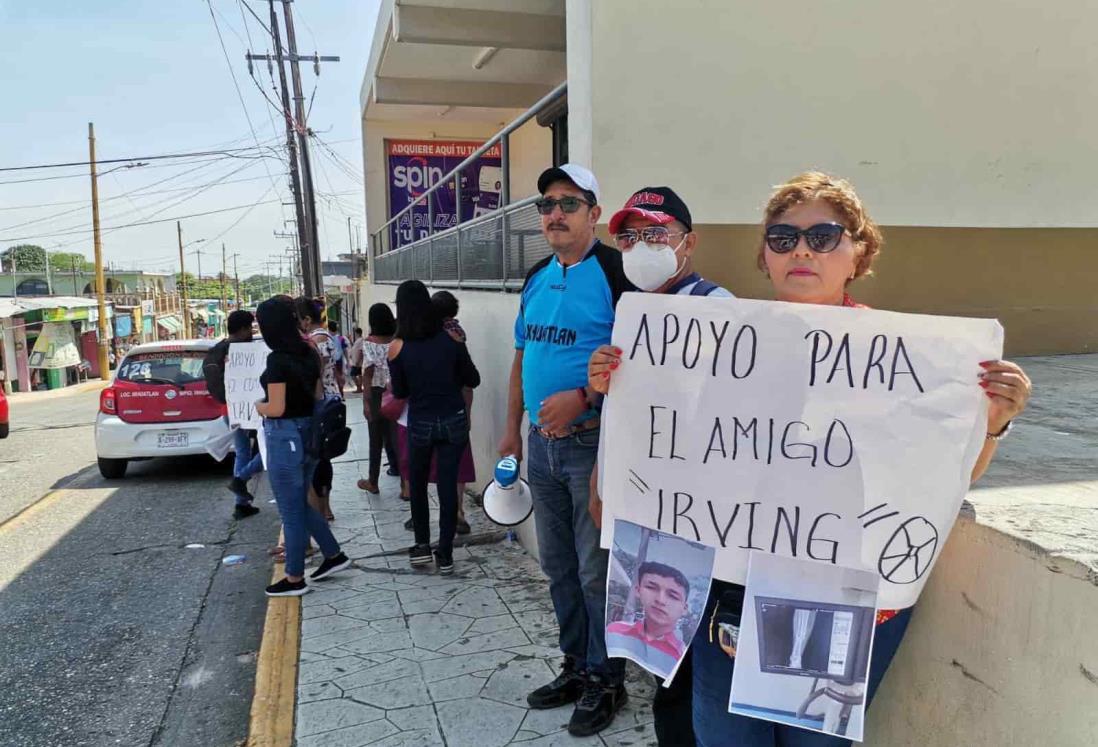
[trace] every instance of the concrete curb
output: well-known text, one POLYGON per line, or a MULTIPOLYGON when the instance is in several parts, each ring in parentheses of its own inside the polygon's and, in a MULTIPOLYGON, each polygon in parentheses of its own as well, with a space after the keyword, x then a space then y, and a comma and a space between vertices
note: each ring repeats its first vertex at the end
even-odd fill
MULTIPOLYGON (((294 724, 301 616, 301 597, 276 597, 269 600, 259 653, 257 659, 255 686, 249 721, 247 747, 290 747, 294 739, 294 724)), ((275 563, 272 577, 272 583, 284 577, 284 563, 275 563)))
POLYGON ((43 391, 11 393, 7 395, 8 401, 12 406, 75 395, 86 392, 103 390, 111 383, 102 379, 80 383, 58 389, 43 391))

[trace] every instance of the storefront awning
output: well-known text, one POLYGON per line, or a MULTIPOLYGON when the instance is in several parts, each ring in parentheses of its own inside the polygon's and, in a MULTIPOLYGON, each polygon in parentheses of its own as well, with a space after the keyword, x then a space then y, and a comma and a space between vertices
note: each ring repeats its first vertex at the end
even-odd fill
POLYGON ((175 315, 158 316, 155 322, 170 333, 182 335, 184 331, 182 321, 175 315))

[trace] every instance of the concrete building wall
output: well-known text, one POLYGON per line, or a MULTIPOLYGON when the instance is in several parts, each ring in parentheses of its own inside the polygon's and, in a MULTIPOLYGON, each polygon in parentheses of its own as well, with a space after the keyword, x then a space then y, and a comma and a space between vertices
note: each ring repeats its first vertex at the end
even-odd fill
POLYGON ((793 24, 783 4, 686 0, 669 13, 659 0, 568 0, 570 144, 578 159, 588 158, 602 186, 607 216, 641 185, 666 183, 682 193, 705 240, 701 268, 712 278, 747 296, 769 297, 768 283, 754 270, 753 255, 762 208, 773 186, 806 169, 822 169, 851 179, 874 218, 886 228, 878 279, 854 286, 865 303, 906 311, 998 317, 1005 324, 1009 354, 1083 353, 1098 350, 1098 301, 1089 259, 1098 240, 1098 150, 1093 149, 1090 123, 1098 119, 1098 98, 1079 93, 1098 90, 1098 52, 1087 30, 1098 26, 1098 5, 1084 0, 1063 0, 1046 7, 1010 0, 850 3, 828 0, 799 7, 793 24))
POLYGON ((864 745, 868 747, 954 747, 958 745, 1087 747, 1098 743, 1098 652, 1094 623, 1098 616, 1098 583, 1083 565, 1052 556, 1046 551, 963 517, 955 526, 916 607, 906 638, 868 711, 864 745))

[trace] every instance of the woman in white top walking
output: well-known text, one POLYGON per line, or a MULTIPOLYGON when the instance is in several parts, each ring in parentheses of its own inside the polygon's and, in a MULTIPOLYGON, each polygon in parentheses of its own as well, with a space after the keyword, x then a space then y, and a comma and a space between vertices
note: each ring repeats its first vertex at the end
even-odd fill
MULTIPOLYGON (((336 357, 335 352, 335 341, 323 324, 324 308, 324 301, 303 296, 295 300, 301 331, 320 356, 322 366, 321 379, 324 394, 342 398, 335 370, 336 357)), ((335 520, 330 508, 330 495, 334 473, 329 459, 321 459, 318 463, 312 482, 314 505, 325 517, 329 522, 335 520)))

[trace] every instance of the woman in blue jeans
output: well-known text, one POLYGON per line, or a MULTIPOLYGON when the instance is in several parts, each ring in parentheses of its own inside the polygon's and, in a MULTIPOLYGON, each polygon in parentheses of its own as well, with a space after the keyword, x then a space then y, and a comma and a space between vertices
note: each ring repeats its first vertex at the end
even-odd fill
MULTIPOLYGON (((758 248, 757 265, 771 280, 777 301, 863 308, 847 292, 850 283, 869 273, 882 244, 882 235, 849 182, 817 171, 798 175, 775 190, 764 210, 763 234, 758 248)), ((689 652, 693 671, 692 710, 695 735, 698 747, 845 747, 851 740, 800 728, 728 713, 734 658, 733 643, 721 640, 721 624, 738 629, 744 598, 744 587, 714 580, 704 615, 689 652)), ((998 360, 983 362, 978 384, 989 398, 987 438, 971 475, 977 480, 987 468, 1012 419, 1023 411, 1032 387, 1023 370, 1014 363, 998 360)), ((879 610, 865 698, 869 704, 904 636, 912 610, 879 610)), ((621 364, 622 351, 605 346, 592 355, 588 380, 597 391, 607 392, 611 372, 621 364)))
POLYGON ((282 521, 285 540, 285 578, 267 587, 267 596, 299 596, 310 591, 304 576, 305 549, 310 534, 315 538, 325 558, 309 580, 318 581, 351 566, 351 562, 341 550, 324 517, 308 503, 308 490, 318 461, 306 451, 311 442, 314 401, 322 395, 319 356, 299 333, 297 316, 292 300, 286 297, 276 297, 263 302, 257 309, 258 321, 264 340, 272 352, 268 355, 266 368, 260 380, 267 398, 256 405, 257 412, 264 417, 264 431, 267 441, 267 471, 282 521))
POLYGON ((412 566, 427 564, 432 560, 427 489, 432 457, 436 459, 439 502, 439 540, 434 557, 440 574, 453 573, 453 540, 456 528, 458 503, 457 484, 459 462, 469 438, 469 418, 462 389, 478 387, 480 376, 464 343, 458 341, 445 330, 425 285, 415 279, 400 284, 396 295, 398 338, 389 345, 388 356, 393 395, 408 400, 409 475, 412 517, 416 543, 408 551, 412 566))

